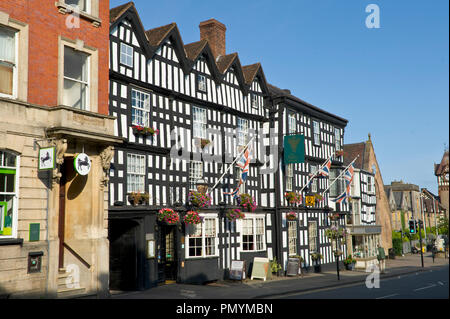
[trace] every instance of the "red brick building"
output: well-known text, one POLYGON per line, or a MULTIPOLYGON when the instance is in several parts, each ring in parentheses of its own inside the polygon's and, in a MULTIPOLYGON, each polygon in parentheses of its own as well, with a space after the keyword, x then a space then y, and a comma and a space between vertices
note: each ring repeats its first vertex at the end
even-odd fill
POLYGON ((107 293, 109 276, 107 228, 107 189, 109 164, 113 151, 112 144, 119 141, 113 134, 114 118, 108 115, 109 0, 62 0, 52 1, 30 0, 1 0, 0 5, 0 111, 2 115, 0 122, 0 181, 0 257, 0 295, 11 297, 33 296, 59 297, 91 293, 107 293), (48 157, 40 156, 40 149, 49 148, 48 157), (43 170, 47 161, 54 164, 43 170), (77 169, 75 164, 78 158, 82 159, 77 169), (88 169, 82 174, 83 165, 88 169))

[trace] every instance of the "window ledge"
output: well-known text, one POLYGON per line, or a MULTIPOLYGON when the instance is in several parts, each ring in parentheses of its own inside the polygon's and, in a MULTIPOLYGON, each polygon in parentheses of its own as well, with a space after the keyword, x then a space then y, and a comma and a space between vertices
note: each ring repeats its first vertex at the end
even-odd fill
MULTIPOLYGON (((85 12, 81 11, 79 13, 80 17, 81 17, 91 22, 94 27, 100 27, 102 23, 102 20, 85 12)), ((58 9, 59 12, 64 15, 67 14, 73 13, 74 11, 72 7, 72 6, 67 5, 64 3, 58 1, 55 4, 58 9)))
POLYGON ((23 243, 23 239, 19 238, 20 239, 14 238, 10 238, 6 239, 0 239, 0 246, 11 245, 22 245, 23 243))

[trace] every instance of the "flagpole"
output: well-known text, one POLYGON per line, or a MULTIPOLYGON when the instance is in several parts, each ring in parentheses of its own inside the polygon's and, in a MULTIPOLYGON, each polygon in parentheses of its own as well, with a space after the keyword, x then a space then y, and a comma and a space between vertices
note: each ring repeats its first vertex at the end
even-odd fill
POLYGON ((325 163, 320 166, 320 167, 312 177, 309 177, 308 181, 307 182, 300 191, 299 193, 302 194, 302 193, 307 186, 308 186, 310 181, 318 175, 321 170, 330 159, 331 161, 331 158, 335 155, 331 155, 325 162, 325 163))
POLYGON ((212 192, 217 186, 224 177, 233 166, 241 157, 244 153, 248 147, 256 137, 256 135, 252 137, 241 153, 239 153, 239 154, 233 162, 227 169, 225 172, 219 179, 216 183, 211 189, 210 192, 212 192))
POLYGON ((326 193, 337 180, 343 175, 354 162, 358 159, 360 155, 358 155, 342 172, 328 187, 322 194, 322 196, 326 193))

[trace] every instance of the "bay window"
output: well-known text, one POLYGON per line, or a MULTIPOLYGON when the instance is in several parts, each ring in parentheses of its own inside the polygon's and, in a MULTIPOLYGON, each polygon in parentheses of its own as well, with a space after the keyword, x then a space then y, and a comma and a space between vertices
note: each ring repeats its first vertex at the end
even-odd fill
POLYGON ((187 245, 186 249, 187 253, 187 257, 213 257, 218 255, 217 238, 217 231, 218 221, 217 217, 207 216, 204 217, 202 224, 193 224, 188 226, 187 239, 187 245))
POLYGON ((19 165, 19 157, 11 153, 3 151, 0 151, 0 237, 13 237, 13 228, 17 215, 18 193, 18 181, 17 172, 19 165))
POLYGON ((242 241, 241 239, 242 245, 242 251, 260 251, 265 249, 265 242, 264 235, 265 231, 264 218, 262 217, 247 217, 242 220, 242 241))

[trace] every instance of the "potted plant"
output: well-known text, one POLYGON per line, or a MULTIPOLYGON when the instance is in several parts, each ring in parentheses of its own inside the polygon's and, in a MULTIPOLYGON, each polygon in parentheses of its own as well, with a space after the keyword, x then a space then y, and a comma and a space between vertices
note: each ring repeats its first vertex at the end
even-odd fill
POLYGON ((343 262, 347 270, 353 270, 356 263, 356 261, 357 260, 353 259, 352 255, 348 255, 346 259, 343 262))
POLYGON ((331 240, 335 240, 341 238, 342 238, 346 235, 346 231, 345 228, 334 226, 336 225, 334 225, 324 231, 327 237, 331 240))
POLYGON ((320 261, 323 257, 324 256, 317 252, 313 252, 311 255, 311 258, 314 262, 314 272, 319 273, 321 272, 321 266, 320 261))
POLYGON ((189 225, 194 224, 194 225, 202 223, 203 219, 204 218, 200 217, 198 212, 194 211, 188 211, 184 217, 183 218, 184 223, 187 225, 189 225))
POLYGON ((243 209, 249 212, 255 211, 257 206, 256 204, 253 197, 251 195, 244 193, 238 197, 238 204, 243 207, 243 209))
POLYGON ((188 196, 188 199, 191 205, 198 208, 205 208, 210 206, 211 204, 211 195, 207 194, 204 194, 200 192, 195 191, 191 191, 188 196))
POLYGON ((297 214, 295 212, 291 211, 289 212, 288 212, 286 216, 287 220, 292 221, 298 220, 297 219, 297 214))
POLYGON ((238 219, 243 219, 245 218, 245 214, 239 209, 231 209, 227 211, 226 216, 227 219, 232 222, 238 219))
POLYGON ((285 197, 285 198, 289 204, 300 204, 302 202, 302 198, 301 194, 299 194, 295 192, 286 192, 285 197))
POLYGON ((149 196, 150 197, 148 193, 133 192, 129 194, 128 195, 128 199, 131 205, 135 206, 139 205, 148 204, 149 200, 149 196))
POLYGON ((282 269, 282 268, 281 264, 278 263, 276 257, 273 257, 275 258, 271 261, 270 262, 270 267, 272 274, 277 275, 281 274, 279 273, 282 269))
POLYGON ((168 208, 164 208, 160 210, 159 211, 157 216, 158 220, 158 221, 167 223, 169 225, 177 225, 180 220, 179 214, 172 209, 168 208))

